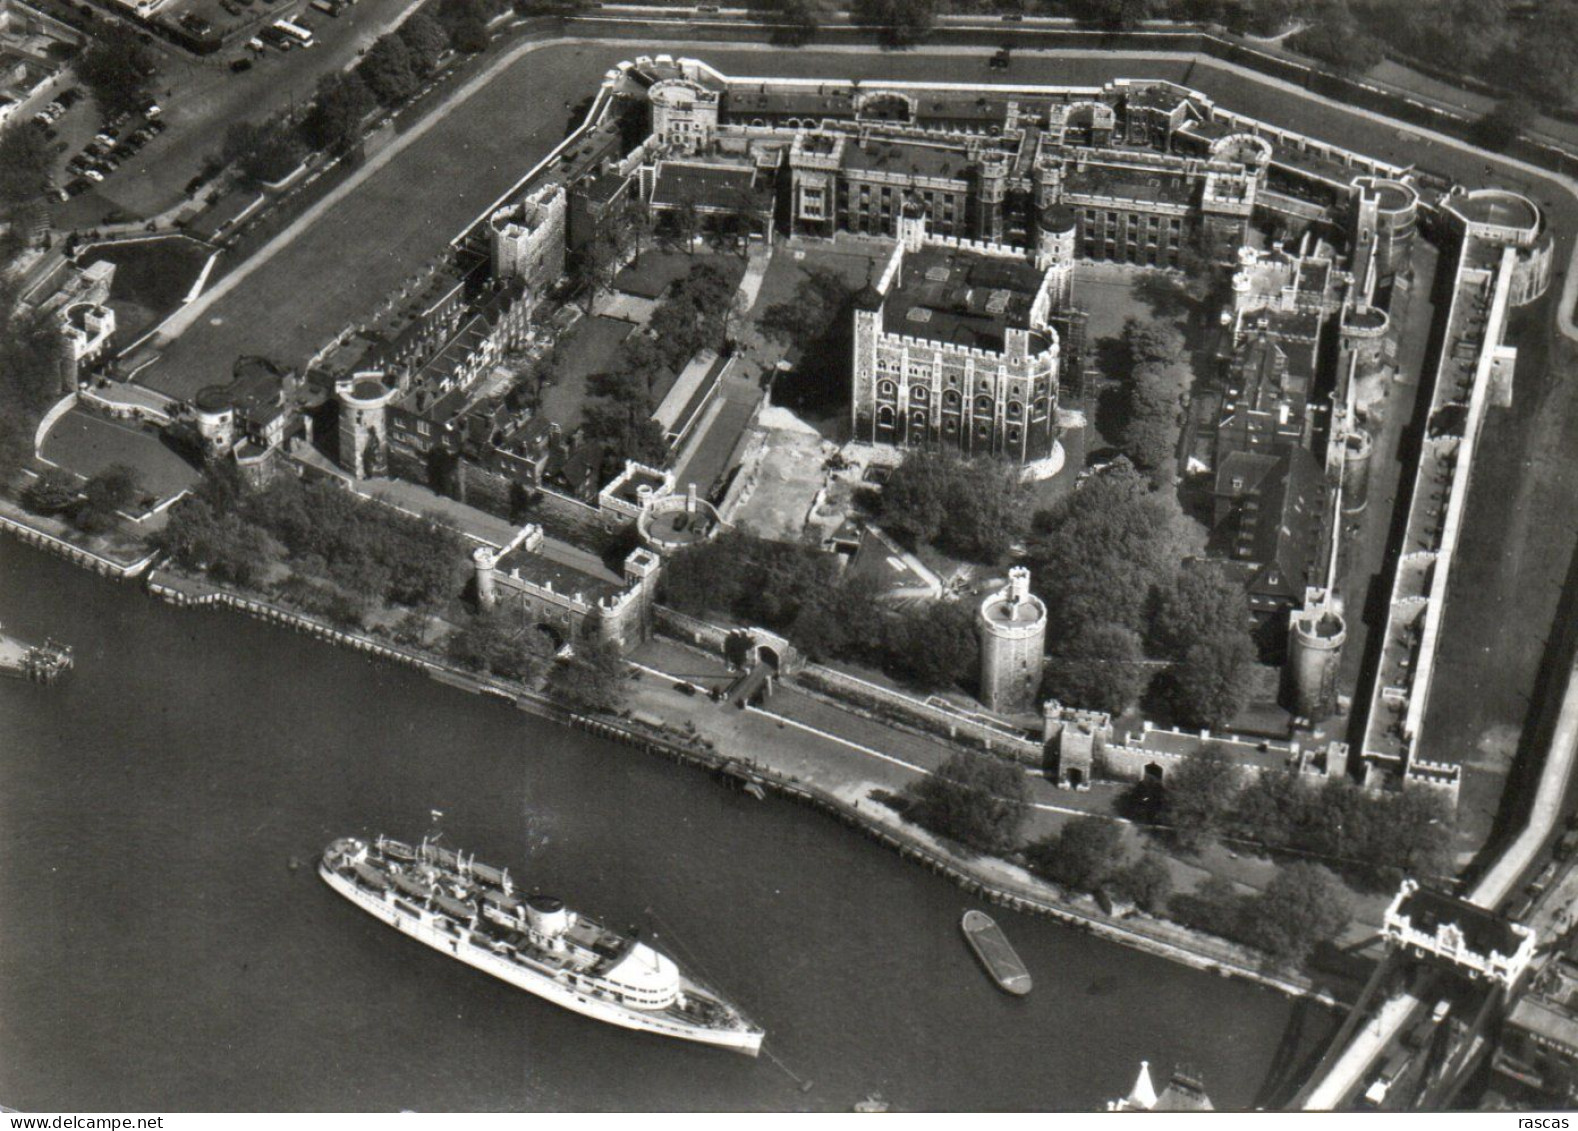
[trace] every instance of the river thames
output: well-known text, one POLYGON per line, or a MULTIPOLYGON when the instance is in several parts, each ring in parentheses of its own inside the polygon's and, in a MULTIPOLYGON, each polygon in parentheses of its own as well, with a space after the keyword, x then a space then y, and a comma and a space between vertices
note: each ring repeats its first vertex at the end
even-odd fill
POLYGON ((0 1104, 24 1110, 844 1109, 878 1091, 898 1109, 1094 1109, 1126 1091, 1142 1058, 1162 1079, 1175 1064, 1194 1069, 1220 1109, 1273 1103, 1335 1024, 1330 1013, 1265 990, 1180 967, 1030 916, 994 911, 1037 982, 1027 1000, 996 992, 964 945, 957 920, 973 901, 962 891, 810 809, 728 792, 704 774, 527 717, 507 707, 226 612, 180 611, 0 537, 0 619, 20 636, 74 644, 77 670, 55 688, 0 680, 0 1104), (554 1007, 401 937, 330 891, 313 873, 314 856, 336 835, 379 832, 419 839, 437 808, 448 840, 618 927, 632 923, 716 984, 767 1030, 768 1055, 758 1060, 605 1026, 554 1007))

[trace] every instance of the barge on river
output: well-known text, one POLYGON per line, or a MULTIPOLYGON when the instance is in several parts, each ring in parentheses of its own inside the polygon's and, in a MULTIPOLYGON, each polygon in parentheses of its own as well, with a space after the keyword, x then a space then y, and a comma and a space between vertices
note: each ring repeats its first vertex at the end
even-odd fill
POLYGON ((571 910, 559 898, 520 892, 508 873, 426 840, 414 847, 381 836, 371 841, 345 837, 328 846, 319 865, 320 876, 341 895, 391 926, 441 952, 571 1011, 619 1026, 758 1055, 764 1035, 739 1010, 651 946, 571 910))
POLYGON ((1028 994, 1032 987, 1032 979, 1023 963, 993 919, 982 911, 970 910, 964 914, 961 926, 969 945, 989 974, 1001 989, 1012 994, 1022 996, 1028 994))

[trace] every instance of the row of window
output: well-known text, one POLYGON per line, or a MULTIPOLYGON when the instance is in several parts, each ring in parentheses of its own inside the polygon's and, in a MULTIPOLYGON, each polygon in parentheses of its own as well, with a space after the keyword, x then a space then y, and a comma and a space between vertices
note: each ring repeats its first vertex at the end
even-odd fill
MULTIPOLYGON (((879 410, 876 423, 878 432, 891 434, 896 429, 896 420, 893 410, 885 406, 879 410)), ((993 427, 987 422, 977 422, 972 433, 977 441, 990 441, 993 427)), ((929 433, 928 423, 923 415, 911 415, 910 431, 924 435, 929 433)), ((960 434, 959 420, 952 418, 944 419, 941 431, 944 436, 952 438, 960 434)), ((1007 429, 1005 435, 1007 442, 1011 445, 1019 445, 1024 437, 1022 428, 1015 426, 1007 429)))
MULTIPOLYGON (((894 381, 883 379, 877 383, 877 396, 892 400, 897 394, 897 386, 894 381)), ((995 395, 993 380, 983 377, 978 383, 978 392, 985 398, 995 395)), ((949 388, 945 393, 945 399, 950 397, 956 402, 960 394, 956 390, 959 383, 956 376, 950 375, 948 379, 949 388)), ((916 385, 911 388, 911 399, 919 401, 925 400, 929 394, 927 385, 916 385)), ((1007 395, 1012 398, 1020 398, 1022 387, 1017 381, 1008 386, 1007 395)), ((930 376, 928 372, 911 370, 910 381, 927 381, 930 376)), ((1044 382, 1037 381, 1033 388, 1032 395, 1046 391, 1044 382)), ((879 372, 888 369, 887 365, 879 358, 877 365, 879 372)))

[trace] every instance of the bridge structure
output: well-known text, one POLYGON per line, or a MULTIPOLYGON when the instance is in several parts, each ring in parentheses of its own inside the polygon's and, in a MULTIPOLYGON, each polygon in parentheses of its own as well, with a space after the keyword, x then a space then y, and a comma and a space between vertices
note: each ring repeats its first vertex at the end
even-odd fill
MULTIPOLYGON (((1408 977, 1409 960, 1402 947, 1393 945, 1379 965, 1309 1081, 1295 1097, 1291 1106, 1303 1110, 1334 1110, 1358 1105, 1362 1090, 1384 1072, 1383 1060, 1401 1046, 1404 1038, 1432 1020, 1444 973, 1419 967, 1408 977)), ((1465 902, 1490 914, 1505 904, 1555 834, 1568 799, 1578 758, 1578 663, 1576 659, 1570 670, 1537 790, 1527 819, 1519 833, 1471 889, 1465 902)), ((1492 1050, 1494 1026, 1522 988, 1522 976, 1507 984, 1493 984, 1478 1001, 1471 1017, 1460 1019, 1450 1030, 1455 1039, 1415 1066, 1414 1087, 1406 1091, 1415 1110, 1440 1110, 1450 1105, 1466 1079, 1492 1050)), ((1553 898, 1540 902, 1527 917, 1548 930, 1564 921, 1552 913, 1553 898)))

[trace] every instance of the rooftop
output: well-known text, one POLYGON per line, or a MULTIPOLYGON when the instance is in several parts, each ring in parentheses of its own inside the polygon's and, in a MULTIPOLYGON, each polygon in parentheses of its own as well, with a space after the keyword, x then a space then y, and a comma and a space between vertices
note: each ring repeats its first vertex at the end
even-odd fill
POLYGON ((1471 222, 1515 228, 1531 228, 1537 226, 1539 215, 1534 205, 1521 195, 1501 190, 1485 189, 1454 201, 1452 206, 1471 222))
POLYGON ((194 399, 197 407, 206 412, 221 412, 227 409, 235 409, 247 413, 276 404, 281 397, 284 383, 291 375, 290 371, 262 358, 254 357, 242 357, 235 363, 231 381, 223 384, 214 384, 199 390, 194 399))
POLYGON ((623 580, 608 569, 593 555, 550 538, 545 538, 536 553, 518 546, 498 560, 497 567, 500 574, 514 576, 542 587, 551 587, 554 592, 570 597, 580 596, 583 601, 595 602, 622 592, 624 588, 623 580))
POLYGON ((661 161, 658 166, 651 202, 656 207, 673 207, 688 202, 701 209, 729 210, 743 207, 758 208, 771 205, 771 195, 755 188, 754 168, 747 166, 661 161))
POLYGON ((983 616, 989 620, 1006 624, 1030 624, 1045 616, 1045 610, 1040 600, 1032 596, 1017 600, 1011 599, 1005 591, 988 598, 983 604, 981 610, 983 616))
POLYGON ((1442 926, 1452 925, 1461 931, 1466 948, 1476 955, 1487 956, 1494 952, 1506 956, 1514 955, 1523 943, 1523 937, 1514 931, 1510 921, 1494 912, 1449 895, 1421 887, 1406 896, 1398 908, 1399 916, 1408 918, 1413 929, 1433 937, 1442 926))
POLYGON ((1156 169, 1133 169, 1120 166, 1087 164, 1071 170, 1064 180, 1064 197, 1086 195, 1182 206, 1190 204, 1194 195, 1194 186, 1183 174, 1156 169))
POLYGON ((1027 261, 930 244, 905 255, 899 280, 884 298, 883 331, 974 348, 1002 351, 1008 328, 1028 329, 1031 306, 1043 280, 1042 274, 1027 261))
POLYGON ((960 147, 869 138, 863 141, 850 139, 843 152, 843 167, 852 170, 964 180, 968 175, 972 164, 966 152, 960 147))

